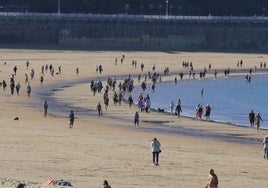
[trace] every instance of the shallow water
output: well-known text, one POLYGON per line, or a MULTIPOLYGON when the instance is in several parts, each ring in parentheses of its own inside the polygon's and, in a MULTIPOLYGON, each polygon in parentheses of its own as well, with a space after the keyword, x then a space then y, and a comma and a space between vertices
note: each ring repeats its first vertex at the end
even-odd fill
MULTIPOLYGON (((261 128, 268 129, 267 121, 265 121, 268 114, 268 99, 265 94, 267 93, 268 87, 266 86, 268 82, 268 75, 263 75, 261 76, 254 76, 251 83, 247 83, 244 81, 244 77, 237 77, 199 80, 189 80, 179 81, 177 85, 172 82, 167 82, 158 84, 154 93, 153 94, 149 88, 144 94, 149 94, 151 98, 153 108, 163 108, 169 111, 169 103, 171 99, 175 102, 180 98, 182 103, 183 116, 191 117, 195 117, 195 106, 199 103, 205 106, 208 102, 212 108, 211 120, 244 126, 248 126, 248 114, 251 109, 257 112, 261 112, 264 121, 261 125, 261 128), (204 94, 203 98, 200 98, 200 92, 201 88, 204 88, 204 94)), ((78 106, 72 106, 75 102, 82 99, 78 97, 73 98, 69 102, 56 97, 54 96, 63 90, 78 85, 89 84, 90 80, 86 79, 70 82, 70 81, 58 84, 52 84, 48 86, 39 88, 32 93, 39 99, 31 104, 27 104, 43 110, 43 104, 45 100, 49 101, 49 115, 56 116, 68 117, 70 110, 74 110, 77 116, 90 115, 96 115, 95 110, 90 110, 90 109, 78 106)), ((169 134, 179 134, 221 140, 244 143, 259 144, 259 141, 248 139, 242 139, 233 135, 227 135, 217 134, 200 130, 194 130, 183 127, 178 127, 170 126, 167 124, 161 124, 161 130, 159 127, 157 123, 151 128, 141 128, 142 131, 159 132, 169 134)), ((133 93, 134 101, 136 96, 141 92, 141 88, 136 86, 133 93)), ((114 116, 106 116, 115 119, 121 118, 114 116)), ((125 120, 130 121, 127 117, 125 120)), ((105 78, 100 79, 105 81, 105 78)), ((120 77, 124 78, 125 76, 120 77)))
POLYGON ((173 82, 163 82, 158 84, 154 93, 149 88, 143 93, 140 87, 135 87, 133 97, 137 97, 142 92, 144 95, 149 94, 152 102, 152 108, 162 108, 166 111, 170 111, 169 105, 171 100, 173 100, 176 106, 178 99, 181 99, 182 105, 182 116, 195 117, 195 107, 200 103, 204 108, 208 103, 212 109, 210 119, 220 122, 224 122, 244 126, 249 126, 248 114, 252 109, 255 113, 259 112, 262 116, 263 122, 261 122, 261 128, 268 129, 268 124, 267 120, 268 114, 268 99, 267 95, 268 91, 268 75, 253 75, 250 83, 245 82, 244 76, 238 76, 227 78, 223 78, 199 80, 184 80, 180 81, 176 84, 173 82), (204 91, 203 98, 201 98, 201 91, 202 87, 204 91))
POLYGON ((73 87, 71 86, 79 83, 83 83, 87 84, 90 82, 87 79, 83 80, 75 81, 71 82, 69 81, 65 83, 62 83, 52 84, 45 87, 42 87, 38 89, 33 92, 34 96, 37 97, 38 101, 31 105, 35 106, 41 110, 43 110, 43 107, 44 101, 49 101, 49 113, 53 113, 55 115, 64 116, 68 116, 71 110, 75 110, 76 114, 83 115, 89 115, 90 111, 81 107, 75 107, 68 103, 68 102, 60 100, 54 97, 55 93, 60 91, 64 89, 64 88, 73 87))

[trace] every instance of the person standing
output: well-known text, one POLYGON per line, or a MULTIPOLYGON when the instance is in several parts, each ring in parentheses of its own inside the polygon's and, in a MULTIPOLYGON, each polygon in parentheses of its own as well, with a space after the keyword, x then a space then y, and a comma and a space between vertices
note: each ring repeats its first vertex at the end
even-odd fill
POLYGON ((173 113, 174 103, 172 99, 170 102, 170 109, 171 113, 173 113))
POLYGON ((17 67, 16 65, 13 69, 15 76, 17 71, 17 67))
POLYGON ((79 72, 79 68, 76 68, 76 76, 78 76, 79 72))
POLYGON ((208 182, 205 188, 218 188, 218 178, 216 174, 215 174, 213 169, 211 169, 209 173, 209 177, 208 182))
POLYGON ((260 113, 257 113, 256 117, 255 115, 255 122, 257 131, 259 131, 260 125, 260 121, 263 121, 261 117, 260 113))
POLYGON ((161 145, 159 141, 158 142, 157 138, 154 138, 151 142, 151 146, 153 158, 153 161, 154 165, 158 166, 159 165, 158 161, 159 163, 159 154, 161 151, 160 146, 161 148, 161 145))
POLYGON ((139 114, 137 110, 134 117, 134 125, 135 127, 139 127, 139 114))
POLYGON ((200 94, 201 100, 203 98, 204 90, 205 89, 201 88, 200 94))
POLYGON ((74 114, 72 110, 71 111, 69 115, 69 122, 70 120, 69 128, 73 128, 74 120, 74 114))
POLYGON ((29 60, 26 61, 26 65, 27 71, 30 64, 29 60))
POLYGON ((207 104, 205 109, 205 113, 206 121, 210 120, 211 106, 210 108, 209 104, 207 104))
POLYGON ((178 120, 182 111, 181 104, 180 99, 176 107, 175 113, 178 117, 178 120))
POLYGON ((248 116, 251 128, 254 128, 255 114, 252 109, 251 112, 249 114, 249 116, 248 116))
POLYGON ((46 100, 44 103, 44 117, 46 117, 47 116, 48 104, 46 100))
POLYGON ((145 70, 144 69, 144 63, 141 63, 141 71, 145 70))
POLYGON ((203 110, 203 108, 201 104, 200 104, 198 109, 197 116, 198 120, 202 120, 203 110))
POLYGON ((264 155, 264 159, 267 160, 268 160, 268 136, 264 137, 263 141, 264 155))

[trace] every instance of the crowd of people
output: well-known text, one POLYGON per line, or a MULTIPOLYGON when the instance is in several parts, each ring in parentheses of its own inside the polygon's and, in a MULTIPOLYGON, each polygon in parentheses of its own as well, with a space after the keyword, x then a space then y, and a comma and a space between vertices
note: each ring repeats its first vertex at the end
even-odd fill
MULTIPOLYGON (((108 77, 105 88, 102 81, 99 79, 95 81, 93 79, 90 83, 90 89, 94 96, 98 93, 102 93, 104 87, 103 97, 103 101, 106 111, 108 110, 109 102, 109 92, 113 92, 112 98, 115 105, 121 105, 124 95, 128 95, 127 101, 130 109, 134 101, 132 97, 132 92, 134 88, 134 78, 130 74, 127 78, 123 79, 122 83, 117 81, 116 77, 108 77)), ((134 126, 138 128, 140 125, 140 117, 139 112, 143 112, 150 113, 151 109, 151 100, 149 94, 144 97, 142 93, 139 94, 137 103, 138 109, 134 115, 134 126)), ((144 76, 144 80, 141 85, 144 92, 147 88, 147 81, 151 79, 152 85, 152 91, 158 82, 161 82, 161 74, 155 72, 157 66, 153 65, 152 70, 153 72, 148 71, 144 76)), ((162 151, 160 142, 157 138, 153 138, 151 141, 152 160, 154 165, 159 167, 159 156, 162 151)), ((208 122, 210 120, 211 108, 208 103, 205 108, 205 114, 202 104, 198 104, 195 109, 196 113, 196 120, 202 120, 203 114, 208 122)), ((13 69, 13 74, 11 75, 10 82, 11 95, 14 95, 14 88, 18 96, 20 93, 21 85, 19 81, 15 85, 15 79, 19 68, 16 65, 13 69)), ((255 114, 252 109, 248 116, 250 123, 250 127, 254 128, 255 124, 258 132, 260 128, 260 122, 263 121, 260 113, 255 114)), ((213 169, 211 169, 209 173, 209 180, 205 187, 208 188, 218 188, 218 178, 213 169)), ((173 113, 179 118, 182 112, 182 106, 181 101, 179 98, 176 107, 173 100, 170 101, 170 112, 173 113)), ((41 67, 41 73, 40 81, 42 86, 44 81, 44 77, 49 68, 50 75, 54 77, 54 68, 52 64, 48 65, 46 64, 41 67)), ((192 76, 195 80, 195 74, 192 62, 183 62, 183 68, 190 68, 189 73, 189 78, 192 76)), ((25 74, 25 80, 27 96, 30 97, 31 91, 32 91, 29 79, 27 74, 25 74)), ((268 160, 268 137, 263 139, 264 153, 264 159, 268 160)), ((73 129, 75 118, 74 111, 71 109, 69 116, 69 128, 73 129)), ((103 115, 101 102, 98 102, 96 109, 99 118, 103 115)), ((48 103, 46 100, 43 105, 44 109, 44 117, 47 117, 48 113, 48 103)), ((205 67, 204 70, 200 72, 200 79, 205 78, 207 71, 205 67)), ((31 68, 30 73, 31 82, 35 77, 35 70, 31 68)), ((100 74, 102 73, 103 69, 102 65, 96 66, 96 71, 100 74)), ((102 185, 106 188, 111 187, 106 179, 102 185)), ((169 72, 169 68, 167 66, 164 71, 164 76, 168 76, 169 72)), ((2 81, 3 92, 7 86, 6 80, 2 81)), ((137 60, 132 60, 132 66, 136 68, 137 64, 137 60)), ((230 70, 229 68, 223 73, 229 77, 230 70)), ((62 68, 60 65, 56 74, 61 74, 62 68)), ((181 80, 183 79, 184 73, 180 72, 179 75, 181 80)), ((121 64, 125 61, 125 55, 122 55, 121 64)), ((26 64, 27 70, 29 67, 31 62, 27 61, 26 64)), ((144 62, 141 65, 141 71, 144 71, 144 62)), ((243 61, 241 60, 238 65, 242 67, 243 61)), ((215 69, 214 75, 216 79, 217 76, 217 71, 215 69)), ((204 90, 202 88, 201 93, 201 97, 202 99, 204 90)), ((141 79, 141 75, 138 76, 138 82, 141 79)), ((115 60, 115 65, 117 65, 117 57, 115 60)), ((75 74, 79 73, 78 67, 75 74)), ((208 68, 211 69, 211 64, 208 68)), ((265 67, 267 65, 260 65, 265 67)))
MULTIPOLYGON (((101 93, 104 87, 103 101, 106 111, 108 108, 110 99, 109 98, 109 91, 113 91, 112 99, 115 105, 117 104, 121 105, 122 100, 126 94, 129 96, 126 100, 129 104, 130 109, 134 101, 132 97, 132 92, 134 88, 134 81, 133 77, 129 75, 128 77, 121 82, 117 82, 116 78, 115 76, 107 78, 107 82, 105 87, 103 86, 103 82, 99 79, 95 81, 93 79, 90 83, 90 89, 95 97, 96 93, 101 93)), ((147 87, 147 82, 150 80, 152 84, 152 91, 154 91, 156 86, 156 82, 161 82, 161 74, 156 72, 157 67, 154 63, 152 67, 152 72, 148 71, 145 73, 143 78, 144 80, 141 84, 142 91, 146 91, 147 87)), ((145 98, 141 93, 138 97, 137 105, 140 112, 150 113, 151 101, 148 93, 145 98)), ((20 91, 23 86, 21 85, 19 80, 16 84, 15 79, 17 74, 19 70, 16 64, 13 68, 13 73, 10 78, 10 91, 12 96, 16 90, 17 95, 20 95, 20 91)), ((30 69, 29 76, 30 74, 30 81, 27 74, 25 74, 25 84, 26 92, 28 97, 30 97, 32 90, 30 83, 35 77, 35 73, 36 71, 32 68, 30 68, 30 62, 28 59, 26 62, 26 70, 30 69)), ((210 120, 211 107, 207 104, 204 111, 201 103, 196 106, 196 119, 201 121, 203 114, 207 121, 210 120)), ((40 79, 41 87, 43 84, 45 75, 48 71, 52 77, 55 75, 55 70, 52 64, 46 64, 41 66, 40 79)), ((263 121, 260 113, 254 114, 253 109, 249 115, 250 126, 253 127, 256 125, 256 128, 259 132, 260 126, 260 122, 263 121)), ((175 106, 173 99, 170 103, 170 112, 175 114, 179 118, 182 112, 182 107, 180 98, 175 106)), ((194 66, 192 62, 184 61, 182 63, 182 67, 189 70, 189 78, 194 75, 194 66)), ((204 67, 203 71, 200 71, 200 79, 205 77, 207 73, 207 69, 208 68, 204 67)), ((47 100, 44 105, 44 117, 47 117, 48 105, 47 100)), ((102 73, 103 69, 103 65, 96 65, 96 72, 102 73)), ((163 71, 163 75, 166 76, 169 74, 170 69, 166 66, 163 71)), ((136 68, 138 63, 136 59, 131 60, 131 66, 136 68)), ((98 115, 101 116, 102 112, 100 101, 97 107, 98 115)), ((8 85, 4 79, 2 82, 3 92, 8 85)), ((230 72, 229 68, 224 70, 224 76, 229 76, 230 72)), ((244 66, 243 65, 243 60, 239 60, 236 64, 240 67, 244 66)), ((123 54, 120 59, 121 65, 122 65, 126 58, 123 54)), ((266 68, 266 63, 260 62, 260 68, 266 68)), ((59 65, 57 74, 61 74, 63 68, 59 65)), ((144 70, 145 64, 141 62, 140 64, 142 73, 144 70)), ((184 73, 180 71, 179 75, 180 79, 183 79, 184 73)), ((213 74, 214 74, 215 78, 217 77, 217 70, 215 70, 213 74)), ((201 94, 201 98, 203 98, 203 93, 204 91, 202 87, 201 94)), ((139 73, 138 77, 138 81, 140 82, 141 76, 139 73)), ((252 69, 249 69, 249 75, 253 74, 252 73, 252 69)), ((115 59, 115 65, 117 65, 117 56, 115 59)), ((208 69, 211 70, 211 64, 209 64, 208 69)), ((76 71, 77 75, 79 71, 77 71, 78 67, 76 71)))

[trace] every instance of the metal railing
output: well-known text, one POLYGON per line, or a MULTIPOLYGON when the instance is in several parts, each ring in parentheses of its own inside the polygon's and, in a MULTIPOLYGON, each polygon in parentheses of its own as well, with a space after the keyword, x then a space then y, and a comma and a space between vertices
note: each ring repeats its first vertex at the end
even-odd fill
POLYGON ((190 21, 201 21, 222 22, 266 22, 268 21, 268 17, 264 16, 184 16, 176 15, 178 16, 168 15, 170 16, 162 15, 139 15, 117 14, 94 14, 72 13, 68 14, 64 13, 41 13, 21 12, 0 12, 0 17, 14 17, 24 19, 49 19, 56 20, 60 19, 77 20, 131 20, 135 21, 158 20, 165 20, 170 21, 174 20, 183 21, 183 20, 190 21))

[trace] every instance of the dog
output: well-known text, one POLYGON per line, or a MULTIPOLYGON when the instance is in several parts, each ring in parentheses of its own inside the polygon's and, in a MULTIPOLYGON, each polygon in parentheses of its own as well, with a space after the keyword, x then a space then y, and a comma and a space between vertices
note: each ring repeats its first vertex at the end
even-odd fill
POLYGON ((19 118, 17 117, 15 117, 14 120, 19 120, 19 118))
POLYGON ((158 112, 161 113, 161 112, 164 113, 164 109, 158 108, 158 112))

